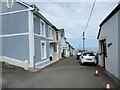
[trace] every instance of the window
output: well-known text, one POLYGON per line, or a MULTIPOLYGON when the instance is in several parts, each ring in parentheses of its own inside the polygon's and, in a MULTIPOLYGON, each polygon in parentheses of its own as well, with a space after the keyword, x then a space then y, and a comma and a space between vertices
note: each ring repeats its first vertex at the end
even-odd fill
POLYGON ((83 56, 95 56, 95 54, 93 53, 84 53, 83 56))
POLYGON ((52 39, 52 29, 49 25, 48 29, 49 31, 49 38, 52 39))
POLYGON ((45 41, 41 41, 41 58, 44 59, 46 58, 46 42, 45 41))
POLYGON ((45 22, 42 20, 40 20, 40 32, 42 36, 45 36, 45 22))
POLYGON ((53 41, 55 38, 54 34, 55 35, 53 28, 52 30, 52 37, 53 41))
POLYGON ((5 5, 9 8, 12 8, 13 2, 13 0, 7 0, 7 4, 5 5))

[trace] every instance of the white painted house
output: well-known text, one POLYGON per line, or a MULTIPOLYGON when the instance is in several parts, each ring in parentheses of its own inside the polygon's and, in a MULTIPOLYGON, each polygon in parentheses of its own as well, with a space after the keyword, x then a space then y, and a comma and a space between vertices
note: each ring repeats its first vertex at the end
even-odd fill
POLYGON ((98 38, 97 38, 99 42, 99 65, 101 65, 101 67, 105 68, 109 73, 113 75, 117 78, 120 79, 120 4, 118 4, 110 14, 104 19, 100 25, 100 29, 98 34, 98 38))

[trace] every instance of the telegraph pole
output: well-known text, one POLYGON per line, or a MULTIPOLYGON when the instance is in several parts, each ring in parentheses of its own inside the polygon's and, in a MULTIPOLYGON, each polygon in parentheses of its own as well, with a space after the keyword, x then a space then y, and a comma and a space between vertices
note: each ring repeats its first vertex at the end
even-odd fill
POLYGON ((83 51, 85 51, 85 32, 83 32, 83 51))

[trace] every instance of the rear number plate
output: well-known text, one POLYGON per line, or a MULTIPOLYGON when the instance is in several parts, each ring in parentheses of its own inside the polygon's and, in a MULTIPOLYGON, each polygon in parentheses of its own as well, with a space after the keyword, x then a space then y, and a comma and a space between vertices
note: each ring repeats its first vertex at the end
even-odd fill
POLYGON ((90 61, 93 59, 86 59, 90 61))

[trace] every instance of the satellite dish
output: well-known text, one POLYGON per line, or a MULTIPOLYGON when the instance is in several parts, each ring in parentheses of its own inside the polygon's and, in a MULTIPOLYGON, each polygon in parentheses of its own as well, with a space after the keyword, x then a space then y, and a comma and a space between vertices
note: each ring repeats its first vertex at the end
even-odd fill
POLYGON ((6 2, 7 2, 6 6, 9 8, 12 8, 13 4, 13 0, 7 0, 6 2))

